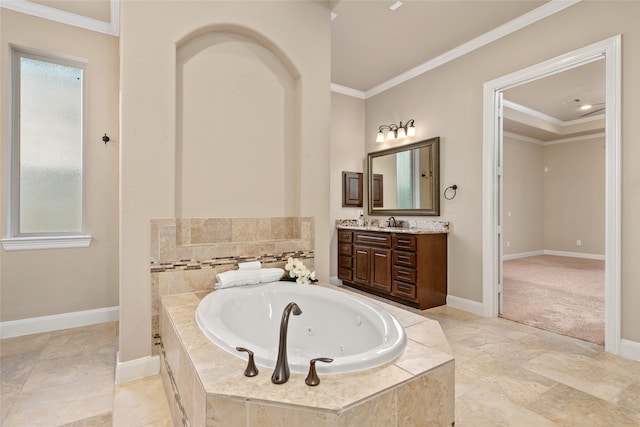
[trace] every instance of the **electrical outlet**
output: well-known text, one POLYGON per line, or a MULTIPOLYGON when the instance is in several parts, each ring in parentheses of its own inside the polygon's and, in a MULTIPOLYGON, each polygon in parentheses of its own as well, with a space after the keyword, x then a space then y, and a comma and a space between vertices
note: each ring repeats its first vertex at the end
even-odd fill
POLYGON ((580 240, 576 240, 576 246, 580 246, 582 245, 582 241, 580 240))
POLYGON ((507 241, 506 243, 506 247, 509 248, 510 246, 510 241, 507 241))

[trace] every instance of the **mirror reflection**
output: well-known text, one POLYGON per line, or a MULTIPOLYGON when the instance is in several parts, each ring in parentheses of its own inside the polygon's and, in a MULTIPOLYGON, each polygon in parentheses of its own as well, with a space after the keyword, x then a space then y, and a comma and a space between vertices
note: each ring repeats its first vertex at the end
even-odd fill
POLYGON ((439 215, 439 136, 416 143, 368 154, 368 187, 369 191, 368 204, 369 214, 392 215, 439 215))

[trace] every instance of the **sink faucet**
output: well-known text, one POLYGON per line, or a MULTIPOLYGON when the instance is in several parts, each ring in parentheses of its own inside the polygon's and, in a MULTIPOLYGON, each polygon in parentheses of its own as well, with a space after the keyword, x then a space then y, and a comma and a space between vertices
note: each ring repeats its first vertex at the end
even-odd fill
POLYGON ((388 223, 389 227, 396 227, 398 226, 396 220, 392 215, 390 218, 389 216, 388 223))
POLYGON ((272 383, 277 384, 282 384, 288 381, 290 373, 287 357, 287 336, 288 324, 290 313, 296 315, 300 315, 302 311, 295 302, 290 302, 285 308, 282 315, 280 327, 279 346, 277 360, 275 368, 271 378, 272 383))

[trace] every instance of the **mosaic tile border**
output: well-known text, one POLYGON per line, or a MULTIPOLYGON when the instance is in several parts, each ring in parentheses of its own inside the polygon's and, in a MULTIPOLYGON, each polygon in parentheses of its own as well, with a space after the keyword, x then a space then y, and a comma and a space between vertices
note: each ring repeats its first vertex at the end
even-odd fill
POLYGON ((217 268, 223 266, 233 267, 237 268, 239 263, 245 262, 258 261, 265 264, 280 262, 286 262, 289 257, 301 259, 314 259, 314 251, 291 251, 289 252, 284 252, 278 255, 270 254, 266 254, 262 256, 247 256, 229 257, 215 258, 201 261, 197 260, 183 260, 167 263, 151 264, 151 273, 159 273, 169 271, 190 270, 194 270, 210 268, 217 268))
POLYGON ((267 218, 160 218, 151 220, 151 261, 152 269, 159 265, 180 264, 185 260, 197 262, 201 264, 205 261, 222 259, 267 258, 289 253, 314 251, 314 222, 312 217, 269 217, 267 218))

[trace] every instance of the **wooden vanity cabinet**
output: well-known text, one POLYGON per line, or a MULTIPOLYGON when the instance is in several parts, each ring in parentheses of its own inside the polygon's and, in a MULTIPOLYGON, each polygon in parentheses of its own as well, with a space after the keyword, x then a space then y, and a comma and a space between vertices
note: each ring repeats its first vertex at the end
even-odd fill
POLYGON ((345 281, 351 281, 353 277, 353 272, 352 231, 348 230, 338 230, 338 279, 345 281))
POLYGON ((446 233, 436 234, 411 234, 387 232, 359 231, 344 230, 339 229, 339 268, 338 277, 347 285, 421 309, 434 307, 446 304, 447 286, 447 237, 446 233), (348 250, 345 246, 349 240, 352 245, 348 250), (343 257, 352 254, 348 261, 343 257), (351 272, 346 265, 352 265, 351 272), (343 232, 348 234, 341 238, 343 232))

